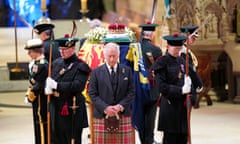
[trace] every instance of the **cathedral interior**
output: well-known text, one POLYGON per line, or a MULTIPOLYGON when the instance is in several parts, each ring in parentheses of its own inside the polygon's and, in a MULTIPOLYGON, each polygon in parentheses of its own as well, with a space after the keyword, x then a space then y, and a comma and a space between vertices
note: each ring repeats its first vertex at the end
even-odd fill
MULTIPOLYGON (((198 59, 198 71, 202 77, 205 87, 205 91, 202 95, 206 95, 211 90, 217 93, 218 101, 225 101, 234 103, 238 103, 238 96, 240 96, 240 63, 239 59, 240 51, 240 0, 167 0, 163 1, 157 0, 141 0, 137 2, 133 0, 88 0, 84 10, 82 0, 60 1, 49 0, 46 7, 41 7, 42 13, 47 12, 52 21, 55 25, 55 37, 61 37, 66 33, 71 31, 72 27, 71 21, 76 20, 78 29, 77 37, 82 38, 89 29, 89 20, 96 18, 101 20, 106 25, 113 23, 120 22, 125 24, 135 32, 138 40, 140 36, 140 29, 137 25, 151 21, 160 25, 156 31, 154 43, 159 46, 164 52, 166 43, 162 38, 162 36, 176 32, 179 32, 179 27, 187 25, 195 25, 199 26, 199 37, 194 44, 189 47, 194 52, 198 59)), ((23 48, 24 43, 29 39, 36 36, 32 32, 32 28, 31 24, 24 21, 19 13, 17 19, 23 22, 22 26, 14 26, 15 23, 7 24, 3 21, 0 22, 0 42, 1 46, 0 69, 2 76, 0 76, 0 81, 11 81, 11 74, 8 70, 15 67, 23 65, 29 61, 23 48)), ((10 19, 4 4, 0 6, 0 16, 5 19, 10 19)), ((3 3, 8 0, 1 0, 3 3)), ((19 4, 24 2, 19 0, 19 4)), ((26 6, 27 0, 24 1, 26 6)), ((10 1, 5 3, 10 4, 10 1)))
MULTIPOLYGON (((240 100, 240 63, 239 59, 240 53, 240 0, 0 0, 0 95, 0 141, 5 144, 22 143, 33 143, 32 111, 30 105, 26 105, 23 100, 28 83, 28 64, 30 60, 23 46, 27 40, 37 37, 33 32, 33 27, 36 21, 42 17, 49 17, 55 26, 54 33, 56 38, 62 37, 63 35, 72 31, 72 21, 74 20, 77 25, 77 30, 76 37, 81 38, 90 30, 89 21, 96 18, 101 20, 105 26, 112 23, 123 23, 135 32, 138 42, 140 38, 140 30, 139 25, 150 21, 159 24, 155 32, 155 37, 153 42, 157 45, 164 51, 166 50, 166 41, 161 38, 165 35, 172 34, 180 31, 180 26, 195 25, 199 26, 198 32, 199 38, 189 47, 198 59, 198 66, 197 70, 204 84, 204 89, 199 95, 199 102, 201 99, 201 108, 192 111, 192 139, 195 144, 210 143, 212 144, 239 143, 239 114, 240 110, 239 106, 240 100), (208 97, 212 98, 214 103, 212 106, 207 100, 208 97)), ((88 128, 83 131, 83 144, 90 143, 89 132, 88 128)), ((155 129, 155 140, 161 143, 163 135, 162 132, 155 129)), ((136 131, 136 144, 140 143, 136 131)))

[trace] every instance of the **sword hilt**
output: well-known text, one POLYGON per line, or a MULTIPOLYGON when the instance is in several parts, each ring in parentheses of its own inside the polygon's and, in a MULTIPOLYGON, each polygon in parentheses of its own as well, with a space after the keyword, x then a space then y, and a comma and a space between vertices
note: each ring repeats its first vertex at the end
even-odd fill
POLYGON ((80 107, 76 105, 76 96, 74 96, 73 99, 73 105, 69 107, 73 110, 74 115, 76 113, 76 109, 80 107))

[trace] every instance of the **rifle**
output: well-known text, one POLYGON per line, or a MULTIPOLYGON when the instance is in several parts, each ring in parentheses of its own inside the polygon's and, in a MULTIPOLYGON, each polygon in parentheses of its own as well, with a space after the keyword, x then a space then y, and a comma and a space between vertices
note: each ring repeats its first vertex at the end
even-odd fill
POLYGON ((212 15, 209 15, 197 29, 190 35, 188 36, 191 37, 197 33, 201 28, 202 30, 202 27, 206 25, 212 17, 212 15))
MULTIPOLYGON (((51 144, 51 122, 50 124, 51 119, 50 106, 51 98, 51 94, 48 94, 47 99, 47 124, 48 140, 48 144, 51 144)), ((51 29, 51 34, 50 47, 49 58, 48 73, 48 77, 51 77, 51 73, 52 61, 52 46, 53 36, 53 32, 51 29)))
MULTIPOLYGON (((191 116, 190 118, 191 114, 191 102, 190 95, 189 92, 186 96, 186 101, 187 113, 187 117, 188 133, 188 144, 191 144, 191 129, 190 120, 191 116)), ((188 48, 189 41, 187 38, 186 47, 186 68, 185 66, 186 70, 186 76, 190 75, 189 74, 189 67, 188 69, 189 65, 189 61, 188 48)), ((188 33, 187 35, 189 35, 188 33)))

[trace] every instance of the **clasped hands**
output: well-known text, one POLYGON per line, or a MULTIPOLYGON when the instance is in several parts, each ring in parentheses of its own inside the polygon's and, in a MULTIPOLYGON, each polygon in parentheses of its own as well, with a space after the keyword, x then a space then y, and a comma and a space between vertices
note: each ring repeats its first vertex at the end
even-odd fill
POLYGON ((45 93, 46 94, 53 94, 53 89, 57 89, 57 82, 53 79, 50 77, 49 76, 46 80, 45 93))
POLYGON ((118 113, 123 111, 123 107, 119 104, 111 106, 108 106, 104 111, 105 115, 106 113, 106 118, 116 116, 117 119, 119 119, 119 114, 118 113))
POLYGON ((190 93, 191 89, 191 86, 192 82, 190 76, 186 76, 185 74, 184 79, 184 84, 182 88, 182 94, 185 94, 190 93))

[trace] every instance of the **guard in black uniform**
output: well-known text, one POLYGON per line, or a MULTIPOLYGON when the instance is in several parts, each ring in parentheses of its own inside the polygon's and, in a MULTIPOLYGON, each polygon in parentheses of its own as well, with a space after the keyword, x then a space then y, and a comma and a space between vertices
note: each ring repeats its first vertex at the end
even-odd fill
POLYGON ((31 58, 32 60, 29 64, 29 80, 30 84, 27 92, 25 97, 25 101, 26 103, 30 102, 32 104, 33 116, 34 131, 35 139, 35 144, 38 144, 47 143, 47 98, 45 94, 44 93, 45 81, 47 77, 48 67, 48 62, 45 58, 43 54, 44 49, 43 48, 43 44, 42 40, 38 39, 30 39, 32 40, 28 40, 24 48, 24 49, 28 50, 28 54, 31 58))
POLYGON ((49 61, 50 53, 50 47, 52 47, 52 61, 60 57, 60 53, 58 48, 58 44, 55 42, 50 40, 54 40, 54 32, 53 30, 55 26, 50 22, 50 19, 44 17, 40 19, 34 27, 34 32, 38 34, 39 38, 43 41, 44 45, 43 44, 44 50, 44 54, 45 58, 49 61))
POLYGON ((52 73, 51 77, 48 77, 46 82, 45 93, 54 95, 52 97, 55 104, 55 144, 71 144, 71 141, 75 141, 75 144, 81 144, 81 137, 83 128, 88 126, 87 112, 86 111, 85 100, 81 93, 85 87, 85 84, 88 78, 90 71, 88 65, 78 58, 75 53, 75 43, 79 40, 75 38, 71 38, 67 35, 64 36, 66 37, 55 40, 59 43, 59 48, 61 56, 62 57, 55 60, 52 65, 52 73))
POLYGON ((157 101, 159 96, 159 93, 155 84, 155 77, 152 71, 149 70, 149 69, 156 59, 162 55, 162 52, 160 48, 152 43, 152 39, 154 38, 154 33, 155 29, 158 25, 159 24, 155 24, 147 23, 148 24, 143 24, 138 27, 142 27, 142 38, 140 42, 142 51, 143 59, 146 71, 148 72, 149 81, 150 85, 150 93, 148 102, 145 103, 147 104, 143 106, 144 108, 144 124, 145 122, 144 128, 144 132, 143 136, 140 132, 140 139, 142 144, 152 144, 154 141, 154 130, 157 105, 157 101))
MULTIPOLYGON (((192 79, 194 88, 195 88, 195 92, 191 94, 194 95, 196 95, 202 91, 203 89, 203 83, 200 77, 197 72, 198 62, 197 58, 193 52, 192 52, 190 48, 189 48, 191 44, 195 42, 195 41, 198 37, 198 32, 195 31, 198 29, 198 26, 182 26, 180 29, 180 30, 186 37, 188 33, 188 57, 189 63, 193 69, 196 73, 197 77, 194 77, 197 79, 192 79)), ((187 42, 186 40, 182 48, 181 52, 181 56, 186 60, 186 56, 187 42)), ((210 98, 208 96, 207 100, 211 103, 212 103, 210 98)), ((197 102, 195 108, 199 107, 198 106, 197 102)))
POLYGON ((189 76, 186 76, 186 69, 185 67, 186 63, 183 57, 180 56, 180 52, 186 38, 185 36, 181 36, 177 34, 166 36, 163 39, 167 40, 168 45, 167 46, 167 53, 159 59, 156 62, 151 68, 153 69, 155 74, 158 79, 159 90, 161 94, 160 105, 160 109, 158 125, 158 130, 163 131, 164 133, 163 140, 163 144, 187 144, 187 137, 188 133, 187 118, 186 94, 190 93, 191 97, 191 103, 194 104, 197 98, 193 95, 191 93, 194 89, 192 85, 192 79, 197 76, 190 65, 189 68, 189 76))

